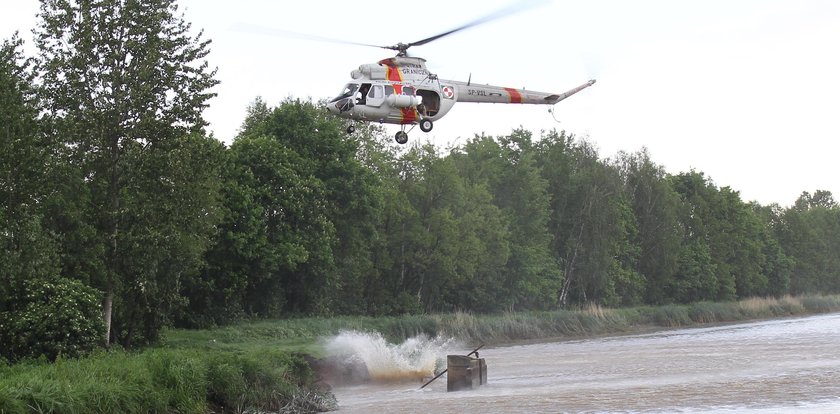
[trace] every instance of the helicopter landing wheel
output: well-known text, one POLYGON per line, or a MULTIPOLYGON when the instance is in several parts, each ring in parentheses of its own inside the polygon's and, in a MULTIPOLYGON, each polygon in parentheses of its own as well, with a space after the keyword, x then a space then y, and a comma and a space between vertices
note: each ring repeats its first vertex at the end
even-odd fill
POLYGON ((431 120, 427 119, 422 119, 419 124, 421 131, 425 132, 429 132, 431 131, 433 127, 433 123, 431 120))
POLYGON ((346 129, 347 134, 353 134, 351 133, 355 132, 355 126, 351 124, 346 129))
POLYGON ((408 134, 404 131, 400 131, 396 133, 395 137, 395 141, 400 144, 405 144, 408 140, 408 134))

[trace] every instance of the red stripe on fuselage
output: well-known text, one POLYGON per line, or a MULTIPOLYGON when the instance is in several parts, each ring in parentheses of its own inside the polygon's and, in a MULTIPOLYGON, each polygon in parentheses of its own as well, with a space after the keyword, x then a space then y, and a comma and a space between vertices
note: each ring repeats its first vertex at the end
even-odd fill
POLYGON ((386 71, 388 81, 402 82, 403 78, 400 68, 396 64, 393 59, 383 59, 378 63, 386 66, 386 71))
MULTIPOLYGON (((396 64, 393 59, 384 59, 378 62, 386 67, 386 76, 389 81, 394 82, 403 82, 403 76, 401 70, 396 64)), ((400 108, 401 124, 411 124, 416 122, 418 118, 418 114, 415 108, 411 107, 407 108, 400 108)), ((403 85, 400 83, 396 83, 392 85, 396 94, 402 94, 403 85)))
POLYGON ((401 113, 402 117, 401 124, 411 124, 417 121, 417 112, 415 108, 411 107, 407 108, 401 108, 401 113))
POLYGON ((507 93, 508 91, 510 98, 510 103, 522 103, 522 97, 521 93, 517 90, 512 88, 504 88, 507 93))

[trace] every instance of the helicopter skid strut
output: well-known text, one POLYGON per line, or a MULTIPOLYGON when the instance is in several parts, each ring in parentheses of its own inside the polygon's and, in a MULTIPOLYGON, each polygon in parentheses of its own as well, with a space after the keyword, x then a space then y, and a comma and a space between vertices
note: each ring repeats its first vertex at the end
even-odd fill
MULTIPOLYGON (((418 124, 411 124, 411 127, 408 132, 409 132, 419 125, 421 131, 426 132, 430 132, 433 127, 433 122, 429 119, 421 119, 418 124)), ((401 124, 400 127, 402 129, 395 134, 395 141, 400 144, 405 144, 408 140, 408 134, 405 130, 407 124, 401 124)))
MULTIPOLYGON (((408 134, 405 130, 406 126, 406 124, 401 124, 400 127, 400 131, 398 131, 395 135, 395 141, 400 144, 404 144, 407 143, 408 139, 408 134)), ((413 123, 412 125, 408 132, 409 132, 413 129, 415 125, 413 123)))

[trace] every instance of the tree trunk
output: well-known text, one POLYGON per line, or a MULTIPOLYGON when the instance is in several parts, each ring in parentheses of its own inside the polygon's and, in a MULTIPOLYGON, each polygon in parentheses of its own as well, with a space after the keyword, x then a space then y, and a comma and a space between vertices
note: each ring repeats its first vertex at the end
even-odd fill
POLYGON ((120 155, 119 148, 119 138, 113 137, 108 140, 110 145, 110 160, 109 171, 110 179, 108 195, 110 199, 109 206, 108 223, 110 234, 110 250, 108 254, 107 269, 108 278, 106 282, 106 290, 105 305, 103 311, 103 317, 106 329, 105 347, 110 346, 110 336, 112 321, 112 313, 118 257, 118 239, 119 227, 118 216, 120 207, 119 190, 119 182, 118 163, 120 155))
POLYGON ((113 289, 113 284, 109 282, 103 305, 103 320, 105 324, 106 328, 105 332, 104 341, 105 346, 108 347, 110 343, 111 319, 114 294, 113 289))

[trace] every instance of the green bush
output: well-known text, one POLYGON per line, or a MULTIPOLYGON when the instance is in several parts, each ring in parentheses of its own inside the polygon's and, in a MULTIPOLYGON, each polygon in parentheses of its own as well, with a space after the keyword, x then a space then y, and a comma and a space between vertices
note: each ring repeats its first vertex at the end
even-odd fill
POLYGON ((39 358, 44 357, 52 361, 59 357, 76 357, 91 351, 104 341, 104 325, 101 317, 100 292, 74 280, 62 278, 51 280, 25 280, 20 288, 12 293, 12 297, 7 300, 7 310, 0 313, 0 352, 5 359, 15 361, 26 358, 39 358))

